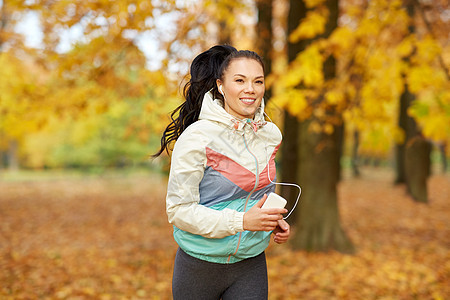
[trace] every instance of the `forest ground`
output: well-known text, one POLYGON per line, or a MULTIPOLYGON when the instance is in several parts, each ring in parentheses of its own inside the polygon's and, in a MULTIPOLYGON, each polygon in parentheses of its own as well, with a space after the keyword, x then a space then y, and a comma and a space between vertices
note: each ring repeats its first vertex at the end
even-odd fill
MULTIPOLYGON (((165 213, 165 193, 166 179, 160 176, 139 174, 126 176, 36 178, 7 180, 0 176, 0 299, 171 299, 171 275, 176 247, 165 213)), ((364 169, 361 178, 345 177, 338 187, 341 224, 357 248, 355 255, 335 253, 310 253, 294 250, 288 245, 277 245, 272 242, 267 251, 269 275, 269 299, 450 299, 450 175, 434 174, 429 181, 429 204, 414 203, 407 195, 404 186, 393 185, 394 175, 389 169, 364 169)))

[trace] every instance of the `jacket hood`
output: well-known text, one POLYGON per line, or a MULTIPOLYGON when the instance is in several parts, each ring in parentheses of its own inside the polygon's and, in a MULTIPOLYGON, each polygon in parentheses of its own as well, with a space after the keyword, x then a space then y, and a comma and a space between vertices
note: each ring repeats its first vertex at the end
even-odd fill
POLYGON ((210 91, 205 94, 203 101, 199 117, 199 120, 208 120, 224 124, 228 127, 233 128, 238 131, 241 131, 247 124, 255 132, 266 124, 264 117, 264 99, 262 99, 260 107, 257 110, 253 119, 239 119, 233 116, 226 111, 223 106, 223 101, 219 99, 213 99, 212 92, 210 91))

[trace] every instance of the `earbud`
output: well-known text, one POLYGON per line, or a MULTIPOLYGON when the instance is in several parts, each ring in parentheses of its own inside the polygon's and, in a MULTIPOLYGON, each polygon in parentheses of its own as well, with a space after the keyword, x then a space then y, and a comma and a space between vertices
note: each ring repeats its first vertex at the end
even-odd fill
POLYGON ((218 89, 221 94, 223 95, 224 94, 223 90, 222 85, 219 85, 218 89))

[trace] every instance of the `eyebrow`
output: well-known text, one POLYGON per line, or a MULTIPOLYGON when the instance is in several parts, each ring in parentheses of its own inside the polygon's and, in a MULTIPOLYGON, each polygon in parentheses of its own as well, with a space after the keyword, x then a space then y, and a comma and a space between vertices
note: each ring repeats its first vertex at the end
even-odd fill
MULTIPOLYGON (((236 73, 238 74, 234 74, 234 76, 239 76, 247 78, 248 77, 242 74, 236 73)), ((256 77, 254 78, 256 79, 264 78, 264 75, 261 75, 256 77)))

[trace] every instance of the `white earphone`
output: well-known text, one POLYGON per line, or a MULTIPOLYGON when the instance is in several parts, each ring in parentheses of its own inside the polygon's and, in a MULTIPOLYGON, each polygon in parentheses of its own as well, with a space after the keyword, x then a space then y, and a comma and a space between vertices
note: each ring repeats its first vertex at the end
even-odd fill
POLYGON ((219 85, 218 89, 221 94, 224 95, 224 94, 223 90, 222 85, 219 85))

